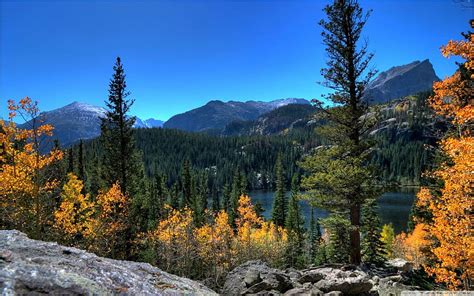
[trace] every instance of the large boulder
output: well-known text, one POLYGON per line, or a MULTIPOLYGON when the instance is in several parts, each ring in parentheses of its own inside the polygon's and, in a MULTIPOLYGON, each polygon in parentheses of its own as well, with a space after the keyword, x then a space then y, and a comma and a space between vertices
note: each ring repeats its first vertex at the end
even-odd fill
POLYGON ((319 268, 314 271, 324 275, 324 279, 321 280, 314 284, 314 288, 315 287, 324 292, 339 291, 346 295, 357 295, 369 292, 373 286, 369 279, 368 275, 364 272, 359 270, 344 270, 332 268, 319 268))
POLYGON ((0 234, 0 295, 46 294, 77 295, 110 295, 114 294, 127 295, 180 295, 184 294, 201 295, 218 295, 213 291, 195 281, 170 274, 148 264, 135 262, 114 260, 100 257, 79 249, 61 246, 56 243, 39 241, 30 239, 23 233, 13 230, 2 230, 0 234))
POLYGON ((389 260, 387 263, 387 265, 396 269, 401 272, 409 272, 413 271, 413 263, 400 258, 396 258, 389 260))
POLYGON ((280 270, 269 267, 265 262, 259 260, 247 262, 237 267, 228 274, 222 290, 222 294, 227 295, 234 295, 257 294, 262 295, 262 292, 266 291, 268 293, 274 294, 283 293, 293 288, 293 284, 289 276, 280 270))

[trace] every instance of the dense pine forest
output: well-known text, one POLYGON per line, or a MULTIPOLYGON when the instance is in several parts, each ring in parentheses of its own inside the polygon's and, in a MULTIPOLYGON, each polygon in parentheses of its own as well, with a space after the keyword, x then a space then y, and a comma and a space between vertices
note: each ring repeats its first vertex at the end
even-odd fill
POLYGON ((364 95, 368 84, 377 73, 369 67, 373 56, 361 40, 361 33, 370 15, 356 1, 337 0, 324 8, 326 18, 319 22, 328 59, 326 67, 321 70, 325 86, 332 90, 322 100, 313 100, 315 112, 309 115, 314 124, 295 127, 273 135, 221 136, 159 128, 133 129, 135 118, 129 114, 135 102, 127 84, 124 62, 118 57, 115 62, 99 138, 80 142, 66 150, 58 143, 47 153, 41 153, 41 145, 51 137, 55 127, 36 121, 40 112, 38 103, 27 97, 18 101, 8 100, 9 120, 0 120, 0 229, 17 229, 36 239, 53 240, 111 258, 147 262, 175 274, 204 281, 213 288, 220 289, 228 273, 234 268, 250 260, 262 260, 274 267, 303 269, 314 265, 335 264, 383 268, 388 260, 401 257, 412 262, 417 269, 414 273, 426 289, 472 290, 473 257, 472 218, 473 147, 472 126, 474 117, 472 99, 473 79, 472 34, 460 41, 451 41, 441 49, 445 56, 457 55, 464 60, 452 76, 434 83, 432 92, 414 94, 384 104, 372 105, 364 95), (395 235, 392 224, 381 225, 377 212, 377 197, 396 185, 421 185, 413 208, 409 232, 395 235), (275 191, 271 219, 263 219, 261 205, 253 203, 248 194, 253 189, 269 189, 275 191), (298 203, 304 199, 314 207, 326 210, 330 216, 323 219, 312 214, 307 229, 298 203), (20 128, 14 123, 17 116, 32 120, 30 129, 20 128))

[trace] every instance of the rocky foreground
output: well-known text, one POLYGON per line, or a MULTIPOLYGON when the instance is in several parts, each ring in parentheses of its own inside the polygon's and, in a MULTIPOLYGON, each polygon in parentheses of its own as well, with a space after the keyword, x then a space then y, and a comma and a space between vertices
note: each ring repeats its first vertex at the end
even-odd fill
POLYGON ((411 264, 401 260, 391 261, 392 266, 381 269, 374 268, 366 269, 350 265, 330 265, 301 270, 290 269, 282 270, 271 268, 265 263, 261 261, 250 261, 236 268, 228 275, 222 291, 222 295, 284 295, 288 296, 305 295, 398 295, 403 291, 420 289, 418 287, 407 285, 406 282, 411 272, 411 264))
POLYGON ((39 295, 43 294, 64 295, 181 295, 218 295, 214 291, 195 281, 170 274, 148 264, 103 258, 79 249, 61 246, 56 243, 38 241, 30 239, 23 233, 13 230, 0 231, 0 295, 39 295))
MULTIPOLYGON (((30 239, 23 233, 13 230, 0 231, 0 295, 39 295, 43 294, 64 295, 218 295, 214 291, 195 281, 170 274, 148 264, 103 258, 79 249, 61 246, 56 243, 39 241, 30 239)), ((290 269, 282 270, 272 268, 262 261, 250 261, 236 268, 228 274, 221 295, 400 295, 401 291, 417 289, 417 287, 406 285, 406 280, 411 271, 411 265, 403 261, 391 261, 391 267, 380 269, 374 268, 366 269, 349 265, 330 265, 301 270, 290 269)))

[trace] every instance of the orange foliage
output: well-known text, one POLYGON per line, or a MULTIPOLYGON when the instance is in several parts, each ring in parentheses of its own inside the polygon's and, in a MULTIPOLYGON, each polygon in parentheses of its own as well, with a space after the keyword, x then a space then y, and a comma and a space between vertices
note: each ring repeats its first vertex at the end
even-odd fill
POLYGON ((40 144, 52 134, 53 127, 49 125, 42 125, 39 117, 39 111, 37 103, 26 97, 17 104, 12 100, 8 100, 9 116, 9 121, 0 120, 0 191, 1 221, 2 227, 8 226, 25 231, 36 239, 44 235, 44 229, 52 224, 53 218, 51 214, 54 210, 54 200, 50 193, 59 185, 58 180, 45 174, 44 169, 62 158, 62 152, 56 149, 46 154, 40 153, 40 144), (13 121, 18 114, 30 125, 30 129, 20 129, 13 121))
MULTIPOLYGON (((418 195, 418 204, 429 208, 433 217, 432 222, 427 229, 436 242, 432 251, 435 261, 434 265, 425 266, 426 271, 436 276, 436 281, 446 283, 450 289, 469 289, 469 285, 474 275, 474 245, 472 217, 473 210, 474 158, 474 140, 471 129, 474 118, 473 96, 474 90, 474 74, 463 74, 460 69, 454 75, 434 84, 434 95, 431 99, 430 104, 437 113, 450 119, 458 127, 458 136, 442 140, 440 144, 443 153, 450 159, 431 175, 442 180, 444 184, 439 194, 426 188, 422 188, 418 195)), ((465 59, 463 66, 466 73, 473 73, 474 69, 473 54, 474 50, 473 40, 464 41, 450 41, 441 51, 447 57, 455 55, 465 59)))
MULTIPOLYGON (((474 73, 469 77, 463 79, 459 69, 452 76, 448 77, 442 81, 436 82, 433 84, 434 94, 430 99, 430 105, 440 115, 450 118, 454 124, 458 125, 461 129, 461 133, 470 133, 470 129, 462 130, 463 127, 467 127, 472 123, 474 116, 474 84, 473 86, 474 73)), ((473 57, 474 47, 472 39, 464 41, 450 41, 447 45, 442 48, 443 55, 447 57, 454 55, 459 56, 465 60, 463 65, 467 71, 474 71, 474 65, 473 57)))
POLYGON ((415 227, 412 233, 406 234, 403 232, 395 237, 394 246, 396 255, 404 258, 409 261, 413 262, 415 267, 418 267, 427 262, 426 253, 431 244, 431 240, 429 239, 428 226, 422 223, 418 223, 415 227))

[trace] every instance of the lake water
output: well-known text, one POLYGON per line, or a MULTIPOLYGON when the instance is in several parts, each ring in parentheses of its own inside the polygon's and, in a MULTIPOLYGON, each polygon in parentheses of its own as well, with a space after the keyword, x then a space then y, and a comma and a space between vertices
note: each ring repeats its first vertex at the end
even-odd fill
MULTIPOLYGON (((384 194, 379 198, 378 203, 379 207, 378 212, 382 225, 385 224, 392 223, 396 233, 400 233, 402 231, 406 231, 409 214, 417 191, 415 188, 404 188, 397 192, 388 192, 384 194)), ((249 192, 249 195, 254 203, 258 201, 262 204, 264 211, 263 216, 268 219, 271 218, 271 214, 274 192, 272 191, 263 191, 259 190, 249 192)), ((300 201, 301 210, 305 218, 306 225, 308 226, 310 220, 311 208, 307 201, 300 201)), ((328 212, 318 208, 314 209, 315 218, 324 218, 328 216, 328 212)))

